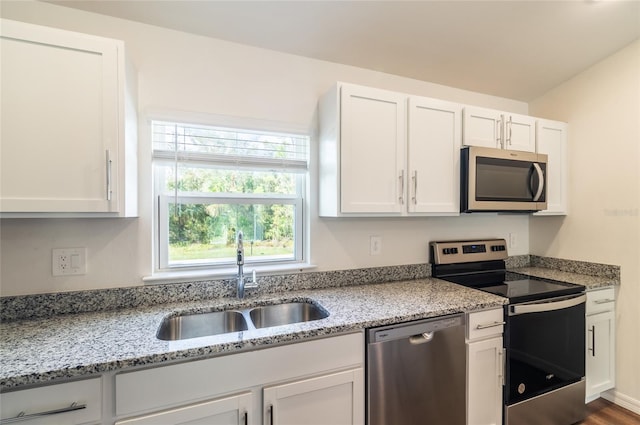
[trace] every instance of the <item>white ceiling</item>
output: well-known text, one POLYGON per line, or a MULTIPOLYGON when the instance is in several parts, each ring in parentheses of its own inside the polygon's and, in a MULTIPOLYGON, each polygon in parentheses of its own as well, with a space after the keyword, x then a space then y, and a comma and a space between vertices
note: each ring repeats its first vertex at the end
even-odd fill
POLYGON ((52 0, 56 4, 240 43, 384 72, 524 101, 530 101, 640 37, 640 0, 622 1, 607 0, 515 1, 396 1, 289 1, 93 0, 52 0))

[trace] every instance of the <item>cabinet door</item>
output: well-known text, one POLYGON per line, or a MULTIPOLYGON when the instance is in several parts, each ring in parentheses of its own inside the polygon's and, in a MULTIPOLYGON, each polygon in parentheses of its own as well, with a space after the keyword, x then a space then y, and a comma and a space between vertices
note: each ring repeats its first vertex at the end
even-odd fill
POLYGON ((523 151, 535 152, 536 148, 535 129, 536 119, 530 116, 513 114, 505 114, 504 131, 504 149, 523 151))
POLYGON ((118 212, 117 196, 118 142, 118 42, 50 28, 3 20, 0 39, 1 63, 1 128, 0 191, 2 212, 118 212))
POLYGON ((565 123, 546 120, 538 120, 536 124, 536 148, 537 152, 548 156, 548 160, 546 172, 547 180, 546 198, 547 200, 547 209, 543 211, 536 213, 536 215, 566 215, 568 202, 567 195, 567 176, 568 172, 567 161, 567 126, 565 123))
POLYGON ((409 176, 408 187, 408 212, 413 213, 428 213, 454 215, 459 215, 460 187, 459 183, 460 169, 461 125, 462 105, 426 98, 412 97, 409 99, 408 144, 407 152, 409 176))
POLYGON ((463 144, 469 146, 476 146, 494 148, 502 148, 502 135, 503 129, 501 112, 489 109, 470 107, 464 107, 463 116, 463 144))
POLYGON ((264 388, 264 422, 273 425, 352 425, 364 423, 364 380, 362 367, 351 370, 332 374, 281 385, 264 388))
POLYGON ((615 318, 613 310, 593 315, 587 317, 587 321, 586 344, 587 348, 586 369, 586 395, 587 399, 596 395, 615 386, 615 318))
POLYGON ((406 136, 406 96, 398 93, 358 86, 343 85, 341 89, 341 133, 340 137, 341 149, 340 155, 341 187, 341 213, 402 213, 405 201, 404 194, 406 175, 404 168, 406 136))
POLYGON ((467 379, 467 425, 498 425, 502 423, 502 393, 504 366, 504 355, 502 337, 490 339, 467 344, 467 362, 468 366, 467 379))
POLYGON ((258 421, 248 416, 251 411, 252 399, 251 393, 245 393, 234 396, 210 401, 160 412, 135 418, 118 421, 115 425, 177 425, 181 424, 198 425, 241 425, 258 424, 258 421))

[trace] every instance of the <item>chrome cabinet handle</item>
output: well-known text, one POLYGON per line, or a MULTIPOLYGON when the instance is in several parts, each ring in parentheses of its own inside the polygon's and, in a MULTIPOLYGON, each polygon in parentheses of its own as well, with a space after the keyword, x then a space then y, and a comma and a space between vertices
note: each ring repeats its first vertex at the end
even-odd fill
POLYGON ((596 304, 603 304, 613 302, 616 300, 614 299, 600 299, 602 300, 598 300, 592 301, 596 304))
POLYGON ((592 325, 590 329, 588 329, 588 332, 591 333, 591 347, 588 348, 588 351, 591 351, 592 357, 595 357, 595 325, 592 325))
POLYGON ((244 421, 244 425, 248 425, 248 413, 249 412, 245 411, 243 417, 244 421))
POLYGON ((541 168, 539 164, 537 163, 533 163, 533 166, 538 176, 539 181, 538 182, 538 187, 535 195, 533 199, 534 202, 537 202, 540 198, 542 194, 543 188, 544 190, 544 176, 541 168))
POLYGON ((512 145, 512 117, 510 116, 508 121, 506 122, 507 130, 507 141, 508 145, 512 145))
POLYGON ((501 385, 504 385, 505 379, 505 351, 505 349, 498 350, 498 377, 500 381, 501 385))
POLYGON ((109 148, 106 151, 106 192, 107 201, 111 201, 112 195, 112 161, 109 148))
POLYGON ((41 417, 75 411, 84 409, 88 406, 85 404, 80 405, 76 402, 73 402, 70 406, 58 409, 51 410, 47 411, 30 414, 26 414, 22 410, 17 416, 0 420, 0 425, 3 425, 36 418, 41 417))
POLYGON ((417 169, 414 173, 412 178, 413 182, 413 194, 412 200, 415 206, 416 203, 417 205, 417 190, 418 180, 417 169))
POLYGON ((503 148, 502 131, 502 118, 499 118, 496 122, 496 142, 499 147, 503 148))
POLYGON ((500 326, 504 325, 507 323, 504 321, 496 321, 491 323, 485 324, 478 324, 475 329, 478 330, 486 329, 488 328, 500 326))
POLYGON ((274 425, 274 407, 273 405, 269 405, 268 412, 269 412, 270 420, 270 425, 274 425))
POLYGON ((405 172, 403 168, 399 177, 400 183, 400 193, 399 200, 401 204, 404 204, 404 178, 405 172))

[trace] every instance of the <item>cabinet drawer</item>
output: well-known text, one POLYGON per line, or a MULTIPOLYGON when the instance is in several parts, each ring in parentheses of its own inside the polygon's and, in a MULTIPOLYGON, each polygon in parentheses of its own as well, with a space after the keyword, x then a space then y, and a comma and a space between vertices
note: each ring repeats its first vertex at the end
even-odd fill
POLYGON ((586 314, 589 315, 601 312, 608 311, 613 311, 615 307, 615 289, 611 287, 605 289, 595 290, 587 292, 587 297, 586 314))
POLYGON ((502 334, 504 325, 503 308, 495 309, 471 313, 468 314, 468 319, 467 336, 469 340, 479 339, 502 334))
POLYGON ((25 425, 46 424, 80 424, 101 422, 102 388, 101 378, 95 378, 86 380, 22 390, 0 394, 0 414, 3 421, 16 417, 23 412, 25 418, 18 422, 25 425), (31 420, 27 419, 28 415, 36 415, 31 420), (73 410, 72 404, 78 410, 73 410))

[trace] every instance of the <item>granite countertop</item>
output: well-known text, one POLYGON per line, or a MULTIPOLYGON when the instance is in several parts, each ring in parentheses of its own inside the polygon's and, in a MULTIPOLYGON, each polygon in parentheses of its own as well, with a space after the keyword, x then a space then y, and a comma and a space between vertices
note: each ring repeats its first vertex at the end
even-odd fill
POLYGON ((354 331, 369 327, 501 306, 507 302, 504 298, 432 278, 419 279, 388 283, 290 291, 239 300, 229 297, 197 301, 174 303, 101 312, 59 315, 50 317, 0 323, 0 391, 22 386, 46 383, 54 380, 78 377, 143 365, 158 365, 164 362, 205 358, 214 355, 354 331), (313 299, 331 313, 328 318, 304 323, 175 341, 161 341, 156 338, 156 331, 163 317, 183 311, 204 311, 251 307, 259 304, 313 299))
POLYGON ((587 291, 612 286, 619 285, 620 283, 619 278, 608 276, 596 276, 553 269, 542 267, 521 267, 509 269, 508 271, 527 276, 564 282, 585 286, 587 291))

